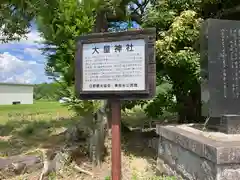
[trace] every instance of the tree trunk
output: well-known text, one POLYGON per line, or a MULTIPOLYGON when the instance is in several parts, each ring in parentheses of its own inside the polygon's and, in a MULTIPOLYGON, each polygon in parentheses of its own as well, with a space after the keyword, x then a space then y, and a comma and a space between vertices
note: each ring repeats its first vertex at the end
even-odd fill
POLYGON ((107 32, 108 30, 108 23, 106 17, 106 13, 103 9, 102 11, 98 11, 96 15, 96 19, 95 24, 93 28, 93 32, 97 33, 102 32, 107 32))
POLYGON ((103 158, 105 154, 104 155, 105 149, 105 144, 104 146, 106 134, 106 126, 107 122, 106 118, 102 113, 98 112, 97 113, 96 126, 93 130, 92 135, 89 140, 90 140, 89 152, 91 160, 92 160, 93 164, 98 166, 101 165, 102 162, 104 158, 103 158))
POLYGON ((108 124, 108 129, 111 129, 112 120, 111 119, 111 108, 110 103, 111 103, 109 99, 108 101, 107 99, 106 104, 107 102, 106 107, 107 118, 108 124))
MULTIPOLYGON (((94 165, 101 165, 102 160, 103 160, 105 149, 105 144, 104 146, 105 141, 106 131, 106 125, 107 121, 104 119, 107 118, 109 119, 109 117, 103 117, 105 116, 101 113, 97 113, 97 117, 96 119, 97 123, 97 127, 93 130, 92 135, 90 138, 90 145, 89 147, 90 157, 94 165)), ((96 18, 95 25, 93 28, 93 32, 97 33, 102 32, 106 32, 108 29, 108 25, 105 11, 98 11, 97 14, 96 18)))
POLYGON ((127 133, 131 131, 128 127, 129 126, 126 126, 121 120, 121 132, 123 133, 127 133))
POLYGON ((185 95, 181 93, 176 93, 177 106, 178 116, 178 124, 182 124, 186 122, 186 114, 185 105, 185 101, 184 99, 185 95))
POLYGON ((187 119, 189 119, 189 123, 193 122, 196 123, 200 123, 202 118, 201 117, 202 112, 201 111, 201 105, 202 107, 201 98, 201 89, 200 84, 197 84, 197 86, 195 90, 190 93, 190 98, 191 102, 189 107, 189 111, 187 112, 192 112, 189 118, 187 119))
POLYGON ((197 86, 196 89, 191 90, 191 92, 187 95, 182 93, 178 93, 177 95, 178 113, 178 122, 179 124, 186 123, 197 123, 201 122, 201 91, 200 84, 195 85, 197 86))

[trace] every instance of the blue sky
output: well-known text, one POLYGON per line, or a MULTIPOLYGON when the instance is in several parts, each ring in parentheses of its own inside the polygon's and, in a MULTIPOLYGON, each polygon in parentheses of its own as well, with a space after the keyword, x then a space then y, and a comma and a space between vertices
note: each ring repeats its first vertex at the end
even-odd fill
POLYGON ((3 44, 0 44, 0 82, 4 82, 25 83, 34 83, 50 82, 45 74, 44 66, 45 68, 46 59, 41 53, 39 49, 42 45, 38 42, 42 40, 41 39, 35 27, 33 26, 29 34, 27 34, 27 39, 23 39, 18 42, 15 41, 3 44))

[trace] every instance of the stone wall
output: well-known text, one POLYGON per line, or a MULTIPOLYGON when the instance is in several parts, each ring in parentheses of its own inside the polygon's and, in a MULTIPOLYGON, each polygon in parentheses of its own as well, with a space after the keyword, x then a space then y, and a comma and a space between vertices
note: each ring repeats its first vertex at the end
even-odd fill
POLYGON ((240 180, 240 137, 239 140, 234 139, 234 141, 229 141, 230 137, 225 139, 218 136, 214 137, 213 136, 209 137, 205 136, 203 132, 192 128, 185 129, 178 126, 157 126, 157 133, 160 135, 158 147, 158 158, 164 161, 164 163, 174 171, 181 175, 184 179, 195 180, 240 180))

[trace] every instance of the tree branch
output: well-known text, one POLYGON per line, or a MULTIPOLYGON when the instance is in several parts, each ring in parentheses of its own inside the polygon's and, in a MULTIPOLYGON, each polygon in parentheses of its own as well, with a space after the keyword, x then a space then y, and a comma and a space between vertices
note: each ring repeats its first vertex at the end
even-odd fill
MULTIPOLYGON (((108 23, 109 22, 123 21, 127 20, 123 17, 118 15, 115 15, 108 13, 107 16, 108 23)), ((130 14, 130 19, 133 21, 137 22, 138 24, 142 24, 142 22, 141 15, 140 15, 136 12, 134 12, 130 14)))
POLYGON ((138 13, 137 12, 139 9, 141 13, 141 16, 143 14, 146 7, 150 1, 151 0, 146 0, 141 3, 143 4, 138 3, 140 2, 134 3, 138 6, 137 7, 134 11, 134 13, 138 13))
POLYGON ((132 13, 130 16, 131 20, 137 22, 138 24, 142 24, 142 19, 141 15, 140 15, 136 12, 132 13))
MULTIPOLYGON (((133 22, 134 21, 139 24, 142 24, 142 18, 144 11, 146 7, 150 2, 150 0, 146 0, 141 3, 137 0, 131 2, 137 6, 138 7, 134 8, 130 6, 130 18, 133 22)), ((109 22, 126 21, 125 16, 123 14, 119 14, 119 13, 114 14, 110 11, 112 10, 110 8, 107 14, 107 18, 108 22, 109 22)), ((130 3, 128 1, 123 3, 125 7, 126 3, 130 3)))
POLYGON ((220 18, 228 16, 235 13, 240 13, 240 5, 236 6, 235 7, 223 10, 221 10, 218 12, 217 13, 215 17, 216 18, 220 18))
POLYGON ((75 164, 76 165, 71 165, 72 168, 77 171, 81 173, 87 174, 88 175, 92 177, 95 177, 92 175, 94 174, 86 170, 84 170, 84 169, 80 167, 75 164))

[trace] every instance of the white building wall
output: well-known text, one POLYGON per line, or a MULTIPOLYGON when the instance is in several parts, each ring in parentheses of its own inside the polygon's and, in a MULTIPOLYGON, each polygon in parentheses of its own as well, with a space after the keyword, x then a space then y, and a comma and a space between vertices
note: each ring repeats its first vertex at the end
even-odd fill
POLYGON ((10 105, 15 101, 20 101, 20 104, 33 104, 33 86, 19 85, 4 84, 0 84, 0 105, 10 105))

